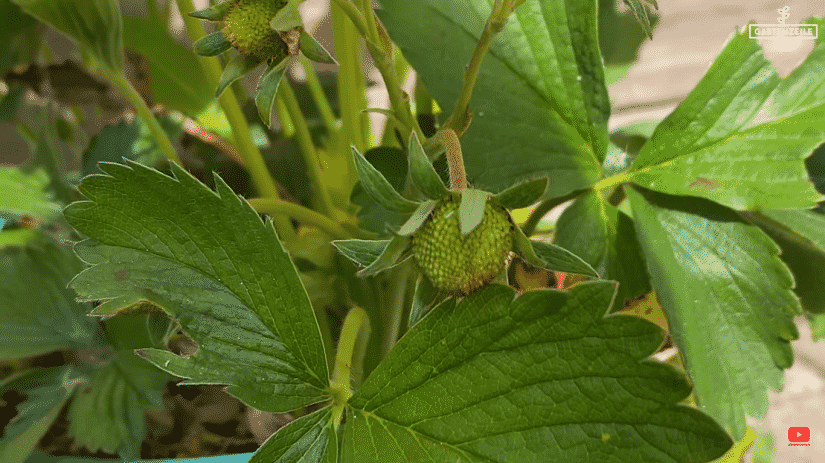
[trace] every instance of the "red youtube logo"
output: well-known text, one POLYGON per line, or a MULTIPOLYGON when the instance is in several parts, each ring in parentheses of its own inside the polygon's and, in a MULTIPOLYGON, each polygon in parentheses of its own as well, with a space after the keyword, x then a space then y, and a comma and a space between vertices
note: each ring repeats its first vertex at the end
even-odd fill
POLYGON ((807 427, 789 427, 788 432, 788 438, 789 442, 794 443, 807 443, 810 439, 810 429, 807 427))

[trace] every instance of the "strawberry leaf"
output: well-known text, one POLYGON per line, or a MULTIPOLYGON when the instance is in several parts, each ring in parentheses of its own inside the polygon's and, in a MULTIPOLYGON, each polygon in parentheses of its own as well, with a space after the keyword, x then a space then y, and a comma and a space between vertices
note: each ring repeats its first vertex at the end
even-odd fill
POLYGON ((653 192, 627 189, 638 236, 646 260, 653 288, 667 316, 670 330, 692 380, 702 409, 718 420, 739 440, 746 429, 745 413, 757 417, 763 417, 768 407, 766 389, 781 389, 784 368, 793 364, 793 353, 789 341, 799 336, 793 318, 800 310, 799 302, 792 292, 793 278, 778 256, 779 248, 759 228, 744 221, 735 211, 701 198, 674 197, 653 192))
POLYGON ((343 441, 343 460, 363 462, 411 461, 440 463, 447 461, 477 462, 574 461, 624 462, 628 461, 705 462, 721 456, 733 443, 719 425, 699 410, 676 403, 689 395, 690 387, 675 369, 647 358, 662 344, 663 334, 658 327, 639 318, 621 315, 604 316, 614 296, 615 286, 604 282, 581 284, 566 292, 548 290, 526 293, 515 299, 513 289, 494 284, 457 302, 454 298, 438 306, 407 333, 349 401, 343 441))
POLYGON ((113 313, 143 299, 157 304, 169 312, 200 345, 199 351, 189 357, 179 357, 167 351, 146 350, 147 358, 172 373, 202 384, 229 384, 231 392, 254 407, 272 411, 284 411, 323 400, 328 374, 323 344, 312 307, 295 268, 278 239, 271 222, 264 223, 256 212, 215 175, 217 193, 211 191, 188 173, 172 165, 173 178, 132 162, 127 165, 102 163, 100 168, 109 175, 94 175, 82 180, 79 190, 90 200, 72 204, 64 212, 69 222, 82 233, 97 240, 79 247, 79 254, 94 266, 79 275, 72 284, 84 298, 109 300, 97 311, 113 313))

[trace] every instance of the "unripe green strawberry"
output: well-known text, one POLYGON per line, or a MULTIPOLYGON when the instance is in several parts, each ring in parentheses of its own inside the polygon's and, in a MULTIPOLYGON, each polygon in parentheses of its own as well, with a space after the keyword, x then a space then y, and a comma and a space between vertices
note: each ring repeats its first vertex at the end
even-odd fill
POLYGON ((503 207, 488 201, 485 206, 483 218, 480 224, 465 236, 461 235, 459 220, 459 205, 460 199, 449 196, 437 204, 429 217, 413 236, 412 241, 413 254, 419 266, 435 287, 459 295, 467 294, 495 279, 509 263, 513 246, 513 225, 507 212, 503 207))
POLYGON ((262 61, 275 62, 285 57, 288 52, 288 47, 277 32, 270 27, 270 22, 282 7, 286 4, 286 0, 236 0, 223 19, 225 24, 223 32, 231 44, 243 54, 254 56, 262 61))

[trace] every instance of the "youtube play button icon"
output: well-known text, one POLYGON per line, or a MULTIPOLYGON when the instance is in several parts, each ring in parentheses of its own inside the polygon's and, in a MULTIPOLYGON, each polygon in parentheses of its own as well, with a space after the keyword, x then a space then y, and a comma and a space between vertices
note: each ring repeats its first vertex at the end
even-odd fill
POLYGON ((788 427, 788 434, 789 446, 807 446, 810 439, 810 429, 807 427, 788 427))

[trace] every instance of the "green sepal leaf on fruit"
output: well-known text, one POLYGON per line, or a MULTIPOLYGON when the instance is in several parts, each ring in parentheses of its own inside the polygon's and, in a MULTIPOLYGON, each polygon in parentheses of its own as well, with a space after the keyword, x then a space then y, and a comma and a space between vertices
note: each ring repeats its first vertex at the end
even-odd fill
POLYGON ((409 252, 410 239, 402 236, 396 236, 391 239, 389 243, 375 261, 365 268, 358 271, 356 275, 361 277, 372 276, 400 264, 409 257, 409 252))
POLYGON ((231 42, 224 36, 222 32, 218 31, 205 36, 196 41, 193 45, 195 53, 202 56, 210 57, 219 55, 229 50, 232 46, 231 42))
POLYGON ((285 73, 288 61, 284 60, 276 64, 269 65, 260 78, 257 87, 257 92, 255 97, 255 101, 259 116, 261 120, 266 126, 270 125, 271 112, 274 105, 277 92, 285 73))
POLYGON ((260 64, 261 63, 254 58, 247 55, 239 54, 228 62, 221 76, 216 90, 215 97, 219 98, 227 87, 260 64))
POLYGON ((418 208, 418 204, 404 197, 394 189, 388 180, 353 146, 352 150, 362 187, 372 197, 382 206, 389 210, 404 213, 412 213, 418 208))
POLYGON ((488 198, 490 194, 484 191, 475 189, 466 189, 461 194, 461 201, 458 211, 459 223, 462 237, 472 232, 481 223, 484 216, 488 198))
POLYGON ((426 197, 430 199, 437 200, 442 198, 447 195, 449 191, 435 170, 425 152, 418 138, 417 134, 414 131, 410 137, 409 146, 409 172, 414 186, 426 197))
POLYGON ((299 13, 296 2, 288 1, 275 15, 270 21, 269 25, 271 29, 277 32, 285 32, 298 27, 303 28, 303 22, 299 13))
POLYGON ((362 267, 367 267, 377 260, 387 247, 392 240, 367 240, 354 239, 350 240, 341 240, 333 241, 332 244, 347 258, 356 264, 362 267))
MULTIPOLYGON (((542 245, 543 259, 536 255, 530 242, 515 225, 506 208, 495 199, 500 198, 513 207, 532 204, 545 190, 548 182, 546 178, 525 182, 497 195, 477 189, 450 190, 445 186, 428 159, 414 132, 410 139, 408 157, 410 179, 414 187, 429 199, 417 202, 402 196, 378 170, 353 146, 353 151, 362 187, 373 199, 386 209, 408 215, 406 221, 395 231, 394 246, 381 248, 382 254, 370 263, 368 267, 358 272, 359 276, 372 275, 398 264, 400 259, 407 259, 410 250, 419 268, 434 287, 454 295, 465 295, 496 280, 503 274, 515 250, 536 266, 592 276, 598 275, 589 265, 568 251, 552 245, 542 245), (404 237, 411 237, 409 243, 400 241, 404 237)), ((363 256, 346 256, 357 262, 363 256)), ((341 251, 346 255, 350 249, 341 251)))
POLYGON ((567 273, 573 273, 596 278, 601 277, 592 267, 581 258, 570 251, 554 244, 534 240, 530 240, 534 251, 536 255, 543 263, 543 267, 567 273))
POLYGON ((333 64, 337 65, 338 63, 329 51, 313 37, 304 30, 302 29, 300 33, 299 46, 302 53, 309 59, 316 62, 328 64, 333 64))
POLYGON ((438 202, 433 200, 431 200, 422 202, 416 210, 411 214, 409 218, 396 233, 397 234, 403 236, 410 236, 414 234, 429 217, 438 202))
POLYGON ((419 276, 416 283, 407 327, 411 328, 417 324, 427 313, 431 309, 446 298, 446 294, 442 292, 432 284, 433 283, 423 274, 419 276))
POLYGON ((514 250, 519 257, 532 266, 550 269, 567 273, 572 273, 595 277, 599 277, 598 273, 587 263, 582 259, 573 253, 559 246, 529 239, 519 227, 515 227, 514 236, 514 250))
POLYGON ((229 9, 233 7, 232 0, 228 1, 225 1, 201 10, 190 12, 188 16, 215 22, 222 21, 229 11, 229 9))

